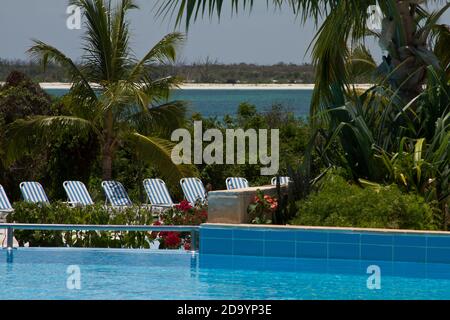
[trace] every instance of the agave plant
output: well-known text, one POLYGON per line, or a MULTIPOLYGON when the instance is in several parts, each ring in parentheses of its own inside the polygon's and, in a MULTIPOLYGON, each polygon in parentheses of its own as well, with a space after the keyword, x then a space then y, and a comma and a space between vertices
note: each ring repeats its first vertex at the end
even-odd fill
MULTIPOLYGON (((45 66, 50 62, 58 64, 65 68, 73 82, 70 92, 64 99, 67 115, 57 116, 37 116, 17 121, 8 128, 8 157, 10 161, 23 155, 30 143, 30 136, 43 141, 64 129, 69 129, 76 134, 92 134, 97 137, 101 148, 103 179, 110 179, 112 175, 112 165, 116 152, 121 146, 128 145, 132 147, 140 158, 156 166, 166 179, 175 180, 184 175, 190 168, 174 165, 170 158, 171 144, 164 138, 168 132, 183 125, 185 110, 184 103, 177 101, 167 102, 171 89, 180 82, 175 76, 155 80, 151 75, 151 69, 157 64, 173 62, 176 58, 176 51, 184 36, 179 33, 168 34, 144 55, 143 59, 136 59, 129 45, 129 23, 126 16, 129 11, 137 8, 133 0, 120 0, 114 7, 110 0, 75 0, 70 3, 80 7, 86 20, 82 61, 77 64, 53 46, 36 40, 34 45, 28 52, 45 66)), ((37 139, 32 139, 33 144, 37 139)))
POLYGON ((340 162, 333 164, 345 167, 352 173, 355 179, 366 185, 372 185, 378 183, 388 184, 394 182, 403 187, 406 192, 415 192, 421 194, 430 202, 438 202, 443 214, 444 227, 447 228, 448 208, 450 200, 450 186, 449 181, 450 169, 450 88, 443 70, 436 70, 430 66, 427 72, 427 84, 425 90, 405 105, 399 103, 395 92, 390 91, 381 85, 377 85, 362 94, 355 93, 351 100, 345 100, 343 91, 335 89, 333 100, 342 103, 329 110, 331 120, 328 135, 328 141, 325 154, 333 141, 339 140, 343 153, 340 162))

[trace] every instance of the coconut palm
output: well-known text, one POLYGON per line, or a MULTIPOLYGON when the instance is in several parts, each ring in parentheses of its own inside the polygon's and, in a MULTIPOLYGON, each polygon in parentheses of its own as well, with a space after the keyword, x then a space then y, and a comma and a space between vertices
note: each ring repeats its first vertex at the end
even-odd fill
MULTIPOLYGON (((114 7, 110 0, 76 0, 70 2, 81 8, 86 22, 82 58, 78 65, 55 47, 40 41, 34 41, 34 45, 28 52, 45 66, 51 62, 61 65, 71 77, 73 84, 69 94, 63 99, 67 114, 55 116, 37 116, 17 121, 8 128, 8 159, 11 161, 21 156, 28 148, 31 136, 43 141, 63 130, 71 129, 74 134, 92 134, 97 137, 101 148, 103 179, 110 179, 112 175, 112 164, 118 148, 127 145, 134 149, 140 158, 156 166, 166 179, 175 180, 184 175, 189 168, 174 165, 170 158, 171 144, 164 139, 170 131, 181 126, 184 118, 185 108, 183 103, 177 101, 167 102, 171 88, 177 85, 179 80, 173 76, 155 80, 151 75, 152 67, 158 64, 172 62, 176 59, 176 49, 183 39, 183 35, 179 33, 168 34, 152 48, 139 60, 134 56, 129 44, 129 23, 126 16, 129 11, 138 8, 132 0, 121 0, 114 7)), ((37 139, 31 139, 33 144, 37 139)))
MULTIPOLYGON (((312 51, 313 62, 316 68, 316 87, 311 111, 313 116, 326 109, 332 97, 332 88, 337 86, 348 90, 351 82, 351 71, 347 68, 351 50, 347 47, 360 45, 368 35, 377 35, 380 39, 380 47, 389 53, 384 57, 379 71, 386 75, 391 86, 406 103, 419 94, 426 80, 427 68, 430 64, 439 68, 439 61, 430 45, 434 38, 436 46, 443 55, 450 50, 448 26, 437 24, 438 20, 450 6, 448 2, 438 11, 430 13, 425 9, 424 4, 441 4, 445 2, 441 0, 314 0, 266 0, 276 8, 289 7, 304 22, 308 19, 313 19, 317 24, 324 19, 318 29, 312 51), (368 32, 367 25, 371 15, 371 11, 375 5, 379 6, 384 17, 382 21, 382 30, 378 33, 374 31, 368 32)), ((159 0, 158 14, 163 16, 175 14, 177 25, 184 20, 187 26, 194 20, 203 16, 221 15, 225 4, 229 4, 233 11, 252 9, 254 0, 211 1, 207 0, 159 0)))

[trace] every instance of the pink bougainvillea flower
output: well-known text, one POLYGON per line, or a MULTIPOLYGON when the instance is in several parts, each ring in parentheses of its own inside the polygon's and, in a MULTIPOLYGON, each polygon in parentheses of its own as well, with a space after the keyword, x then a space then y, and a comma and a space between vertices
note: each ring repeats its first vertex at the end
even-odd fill
POLYGON ((167 247, 170 248, 176 249, 180 247, 181 243, 181 239, 179 233, 175 232, 168 232, 166 238, 165 236, 164 241, 167 247))
POLYGON ((180 203, 180 204, 176 206, 176 209, 181 211, 186 212, 192 209, 193 208, 191 204, 187 201, 185 200, 180 203))

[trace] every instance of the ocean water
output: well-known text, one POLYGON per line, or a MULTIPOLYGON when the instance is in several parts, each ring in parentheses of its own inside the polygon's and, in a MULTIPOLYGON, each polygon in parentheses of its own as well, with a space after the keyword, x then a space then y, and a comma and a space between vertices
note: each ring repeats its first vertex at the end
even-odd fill
MULTIPOLYGON (((181 100, 189 102, 188 109, 190 114, 195 113, 199 113, 205 117, 214 117, 221 118, 226 115, 234 115, 240 103, 247 102, 257 106, 258 111, 263 112, 270 110, 273 105, 281 105, 293 113, 298 117, 307 117, 309 113, 309 109, 312 96, 312 90, 251 90, 247 89, 243 90, 235 89, 233 90, 175 90, 172 96, 172 100, 181 100)), ((65 94, 68 90, 54 89, 47 90, 50 95, 60 96, 65 94)))
POLYGON ((271 259, 265 258, 192 254, 185 252, 161 252, 137 250, 47 249, 32 249, 20 248, 11 254, 4 250, 0 251, 0 299, 42 299, 46 300, 63 299, 68 300, 72 299, 115 300, 121 299, 206 300, 220 299, 227 300, 317 300, 324 300, 433 299, 450 299, 450 281, 447 268, 442 276, 428 278, 416 272, 426 265, 405 264, 384 266, 382 270, 389 268, 400 268, 396 273, 381 273, 380 290, 371 290, 367 285, 369 276, 366 272, 367 267, 358 261, 287 259, 271 259))

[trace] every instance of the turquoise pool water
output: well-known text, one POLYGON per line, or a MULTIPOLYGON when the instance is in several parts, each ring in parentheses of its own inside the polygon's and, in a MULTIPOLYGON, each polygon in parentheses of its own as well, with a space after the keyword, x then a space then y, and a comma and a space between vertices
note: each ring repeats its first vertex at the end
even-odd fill
POLYGON ((132 250, 46 249, 21 249, 9 254, 4 250, 0 251, 0 299, 146 299, 174 299, 178 300, 203 299, 277 299, 325 299, 329 300, 342 299, 450 299, 450 266, 435 264, 380 262, 372 262, 352 260, 297 259, 194 254, 183 252, 163 252, 132 250), (367 267, 375 264, 379 265, 381 272, 381 290, 370 290, 367 285, 368 278, 367 267), (73 266, 78 267, 79 277, 73 282, 73 272, 73 266), (75 282, 80 284, 80 290, 73 286, 75 282))
MULTIPOLYGON (((175 90, 171 99, 178 100, 183 100, 189 102, 189 109, 190 113, 198 112, 206 117, 216 117, 221 118, 226 115, 234 115, 239 105, 244 102, 252 103, 257 106, 258 110, 263 112, 269 110, 275 104, 279 104, 291 111, 298 117, 307 117, 309 113, 309 108, 312 96, 312 90, 175 90)), ((48 93, 56 96, 60 96, 66 93, 68 90, 48 89, 48 93)))

